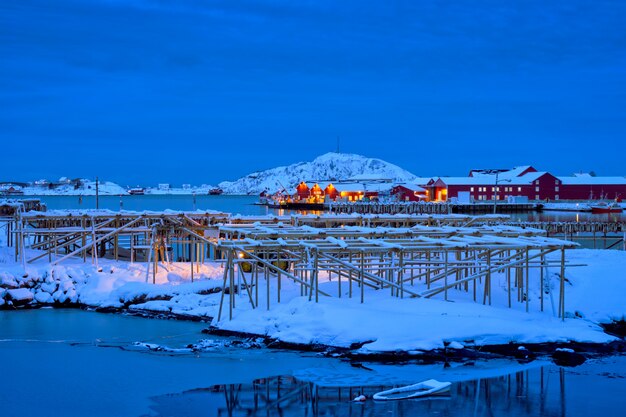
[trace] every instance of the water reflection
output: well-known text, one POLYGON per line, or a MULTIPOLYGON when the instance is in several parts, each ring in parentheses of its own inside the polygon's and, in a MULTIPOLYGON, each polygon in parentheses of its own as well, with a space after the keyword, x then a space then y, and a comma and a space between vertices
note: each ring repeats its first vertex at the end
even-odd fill
POLYGON ((548 211, 536 212, 513 213, 509 214, 514 221, 543 222, 600 222, 604 223, 621 222, 626 222, 626 213, 615 213, 593 214, 589 212, 557 211, 548 211))
POLYGON ((370 398, 373 393, 390 387, 380 386, 328 387, 286 376, 258 379, 248 384, 217 385, 204 389, 191 390, 175 395, 167 395, 153 398, 152 415, 163 416, 183 415, 188 416, 291 416, 295 417, 322 416, 394 416, 443 415, 492 416, 496 415, 519 416, 554 416, 579 415, 576 410, 568 413, 568 396, 572 395, 566 388, 567 379, 576 375, 556 366, 547 366, 523 371, 493 378, 453 383, 449 396, 425 399, 384 402, 375 402, 370 399, 362 403, 350 401, 362 392, 370 398))

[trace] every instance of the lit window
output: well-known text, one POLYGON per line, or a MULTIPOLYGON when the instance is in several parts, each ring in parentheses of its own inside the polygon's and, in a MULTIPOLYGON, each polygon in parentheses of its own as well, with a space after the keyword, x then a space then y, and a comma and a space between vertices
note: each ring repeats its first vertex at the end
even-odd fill
POLYGON ((535 199, 538 200, 539 200, 539 196, 540 195, 536 194, 535 199))
POLYGON ((518 187, 518 192, 521 192, 522 191, 521 187, 518 187))
POLYGON ((557 193, 555 196, 555 200, 559 200, 559 196, 557 193))
POLYGON ((555 186, 555 192, 559 192, 559 186, 555 186))
POLYGON ((473 192, 474 192, 474 187, 470 187, 470 191, 473 192))
POLYGON ((539 187, 536 187, 535 190, 537 192, 539 192, 539 187))

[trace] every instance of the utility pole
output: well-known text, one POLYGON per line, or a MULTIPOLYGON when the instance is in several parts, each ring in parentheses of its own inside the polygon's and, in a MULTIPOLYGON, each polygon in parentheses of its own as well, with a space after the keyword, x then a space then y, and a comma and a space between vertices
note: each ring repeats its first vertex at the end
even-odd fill
POLYGON ((96 188, 96 209, 99 209, 99 184, 98 177, 96 177, 95 190, 96 188))
MULTIPOLYGON (((499 170, 495 170, 495 180, 494 195, 494 199, 493 214, 496 214, 497 209, 498 193, 499 189, 498 185, 499 183, 498 176, 500 171, 499 170)), ((511 180, 506 178, 501 182, 511 182, 511 180)))
POLYGON ((499 173, 496 171, 495 175, 494 200, 493 214, 496 214, 497 208, 498 190, 498 177, 499 173))

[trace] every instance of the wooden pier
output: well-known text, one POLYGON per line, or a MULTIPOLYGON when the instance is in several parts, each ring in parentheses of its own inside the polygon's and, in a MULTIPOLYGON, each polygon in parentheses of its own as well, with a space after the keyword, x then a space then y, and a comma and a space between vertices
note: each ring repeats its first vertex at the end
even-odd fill
POLYGON ((344 213, 349 214, 351 213, 364 214, 451 214, 450 205, 446 203, 435 203, 407 202, 387 203, 365 202, 334 202, 326 204, 330 213, 344 213))
POLYGON ((626 222, 502 222, 504 224, 516 227, 527 227, 546 231, 546 236, 557 237, 578 242, 592 242, 594 249, 611 249, 616 248, 626 250, 626 222))
POLYGON ((450 203, 450 212, 455 213, 478 214, 491 213, 513 213, 535 211, 540 211, 542 206, 532 203, 511 203, 499 202, 496 204, 492 203, 476 203, 466 204, 450 203))
POLYGON ((342 214, 417 214, 450 214, 454 213, 467 214, 482 214, 493 213, 495 208, 495 213, 510 213, 536 211, 541 209, 541 205, 530 203, 525 204, 498 202, 494 207, 494 203, 480 203, 462 204, 450 202, 392 202, 388 203, 374 202, 362 202, 335 202, 314 204, 302 203, 289 203, 277 207, 287 210, 304 210, 327 211, 331 213, 342 214))

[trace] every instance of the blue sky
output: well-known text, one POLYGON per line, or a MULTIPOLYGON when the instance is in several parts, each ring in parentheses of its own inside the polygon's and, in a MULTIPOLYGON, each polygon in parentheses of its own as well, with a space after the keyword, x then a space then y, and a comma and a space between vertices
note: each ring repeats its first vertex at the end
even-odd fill
POLYGON ((419 175, 465 175, 472 168, 506 167, 527 164, 559 174, 592 170, 603 175, 626 175, 626 1, 444 1, 431 0, 384 2, 350 1, 280 1, 32 0, 0 0, 0 180, 97 176, 126 184, 168 182, 212 183, 236 178, 252 171, 306 160, 335 149, 338 136, 341 151, 381 158, 419 175))

